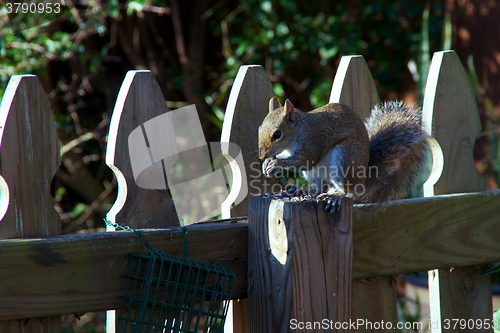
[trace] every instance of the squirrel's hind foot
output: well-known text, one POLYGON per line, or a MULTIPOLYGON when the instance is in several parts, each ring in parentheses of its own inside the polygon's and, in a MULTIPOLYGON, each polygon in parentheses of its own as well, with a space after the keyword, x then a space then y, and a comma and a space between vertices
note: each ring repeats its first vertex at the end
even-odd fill
POLYGON ((337 210, 338 212, 340 209, 342 199, 346 196, 343 194, 337 193, 333 194, 325 193, 320 193, 316 198, 316 199, 321 200, 327 200, 324 210, 328 212, 329 210, 330 214, 337 210))

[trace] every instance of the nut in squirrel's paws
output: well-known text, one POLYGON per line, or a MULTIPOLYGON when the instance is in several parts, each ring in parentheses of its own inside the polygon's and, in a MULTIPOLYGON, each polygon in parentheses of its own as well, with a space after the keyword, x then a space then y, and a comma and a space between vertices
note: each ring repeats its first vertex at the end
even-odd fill
POLYGON ((323 194, 319 194, 316 198, 319 200, 327 200, 324 211, 330 211, 328 212, 332 213, 336 210, 340 210, 341 201, 345 196, 345 195, 341 193, 330 194, 326 193, 321 193, 323 194))
POLYGON ((281 168, 282 167, 278 166, 278 160, 275 158, 266 158, 263 163, 262 166, 262 170, 263 174, 267 177, 271 177, 272 174, 280 170, 281 168))

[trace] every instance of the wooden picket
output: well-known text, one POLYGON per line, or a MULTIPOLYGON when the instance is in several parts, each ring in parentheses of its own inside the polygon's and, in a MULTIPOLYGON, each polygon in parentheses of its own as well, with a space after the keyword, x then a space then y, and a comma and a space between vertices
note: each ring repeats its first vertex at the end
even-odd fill
MULTIPOLYGON (((474 166, 473 151, 475 140, 481 128, 476 101, 463 66, 454 51, 444 51, 435 53, 431 64, 424 97, 423 114, 423 124, 438 144, 433 150, 442 150, 438 154, 443 156, 442 170, 433 167, 433 172, 441 175, 437 181, 424 187, 424 196, 430 196, 442 194, 473 192, 486 190, 485 180, 479 174, 474 166)), ((445 323, 454 319, 477 320, 482 321, 492 316, 491 275, 481 277, 479 266, 441 269, 436 269, 429 272, 429 286, 431 302, 431 321, 440 324, 432 328, 432 332, 452 332, 456 331, 451 324, 447 330, 445 323)), ((464 332, 490 332, 491 329, 468 327, 464 332)))
MULTIPOLYGON (((114 111, 111 119, 106 154, 106 163, 114 173, 118 182, 118 194, 116 202, 107 215, 107 220, 123 225, 127 225, 133 228, 161 228, 179 225, 174 205, 166 189, 144 189, 138 186, 134 179, 128 145, 129 136, 132 131, 147 121, 169 111, 159 86, 150 71, 130 71, 125 78, 117 98, 114 111)), ((161 179, 162 183, 166 185, 166 179, 161 179)))
MULTIPOLYGON (((222 217, 227 218, 234 216, 248 216, 248 199, 250 195, 265 193, 276 181, 266 179, 260 170, 260 165, 258 157, 258 142, 255 133, 268 112, 268 102, 274 95, 274 91, 265 71, 261 66, 243 66, 239 69, 230 93, 224 119, 220 142, 229 142, 239 145, 243 155, 245 170, 238 170, 246 175, 243 184, 248 192, 246 198, 240 203, 234 207, 222 210, 222 217)), ((229 331, 245 333, 247 329, 247 298, 231 302, 225 329, 229 331)))
POLYGON ((379 102, 379 97, 372 77, 366 62, 362 56, 344 56, 341 60, 335 77, 333 83, 329 101, 331 103, 341 103, 349 106, 358 113, 362 119, 369 117, 371 109, 379 102))
MULTIPOLYGON (((46 237, 60 234, 59 214, 55 210, 50 198, 50 183, 60 163, 60 156, 56 132, 48 100, 37 77, 33 75, 15 75, 10 80, 0 105, 0 200, 0 239, 46 237)), ((12 320, 0 322, 0 332, 58 332, 61 328, 61 315, 43 318, 32 318, 28 320, 12 320)), ((44 265, 48 257, 58 255, 49 251, 36 251, 32 254, 40 265, 44 265)), ((28 303, 31 299, 11 299, 1 305, 7 308, 20 301, 28 303)), ((21 291, 25 286, 18 284, 9 287, 13 293, 21 291)), ((9 286, 11 281, 2 281, 9 286)))
MULTIPOLYGON (((362 56, 348 56, 342 58, 333 83, 329 103, 341 103, 350 106, 363 120, 369 117, 372 108, 379 103, 379 97, 372 77, 366 62, 362 56)), ((354 280, 352 292, 352 319, 355 320, 359 319, 374 322, 397 322, 396 288, 390 277, 374 277, 370 281, 362 280, 354 280), (372 306, 375 302, 379 306, 372 306)), ((377 332, 381 332, 384 330, 378 329, 377 332)))
POLYGON ((274 91, 265 71, 261 66, 242 66, 239 70, 230 93, 221 135, 221 142, 230 142, 238 145, 243 153, 246 173, 246 184, 248 187, 248 193, 247 198, 235 207, 229 212, 223 212, 223 217, 240 216, 248 216, 248 198, 251 194, 261 194, 265 191, 269 191, 273 183, 271 179, 266 179, 260 170, 260 164, 258 156, 258 139, 256 134, 259 127, 268 112, 268 105, 269 101, 274 95, 274 91), (263 186, 267 183, 270 186, 263 186))

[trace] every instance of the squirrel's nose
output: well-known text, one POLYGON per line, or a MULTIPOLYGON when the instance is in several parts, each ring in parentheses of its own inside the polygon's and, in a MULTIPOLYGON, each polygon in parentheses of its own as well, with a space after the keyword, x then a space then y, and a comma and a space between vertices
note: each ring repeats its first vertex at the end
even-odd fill
POLYGON ((266 153, 264 149, 263 148, 259 148, 259 159, 264 160, 266 157, 266 153))

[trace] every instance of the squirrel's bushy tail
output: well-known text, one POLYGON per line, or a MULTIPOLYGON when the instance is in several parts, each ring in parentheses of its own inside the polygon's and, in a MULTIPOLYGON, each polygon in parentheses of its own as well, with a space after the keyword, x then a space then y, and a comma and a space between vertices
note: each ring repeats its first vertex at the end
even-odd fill
POLYGON ((418 177, 427 158, 428 146, 427 140, 428 135, 421 126, 421 109, 404 105, 403 102, 395 101, 385 103, 374 108, 365 123, 370 139, 370 153, 367 186, 368 193, 363 197, 362 202, 380 202, 402 198, 409 187, 413 186, 418 179, 418 177))

